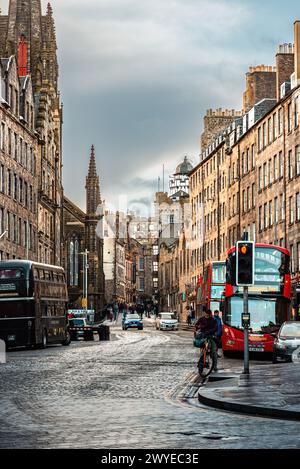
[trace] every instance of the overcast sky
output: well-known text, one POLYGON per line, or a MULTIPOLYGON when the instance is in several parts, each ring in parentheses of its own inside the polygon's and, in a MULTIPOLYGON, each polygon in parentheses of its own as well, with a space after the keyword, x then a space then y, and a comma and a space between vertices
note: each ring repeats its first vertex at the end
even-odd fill
MULTIPOLYGON (((293 21, 300 18, 300 3, 295 0, 213 0, 52 0, 57 33, 60 74, 60 86, 64 108, 64 185, 66 195, 85 210, 85 177, 87 173, 90 145, 95 144, 98 173, 100 177, 102 197, 109 203, 117 203, 117 196, 126 194, 129 201, 151 200, 157 187, 158 176, 162 177, 162 165, 165 164, 166 182, 178 163, 187 155, 197 164, 200 150, 199 145, 203 116, 207 108, 223 107, 241 109, 244 86, 244 75, 249 66, 260 64, 273 65, 279 43, 293 42, 293 21)), ((8 0, 0 0, 3 13, 7 11, 8 0)), ((42 0, 45 13, 48 0, 42 0)))

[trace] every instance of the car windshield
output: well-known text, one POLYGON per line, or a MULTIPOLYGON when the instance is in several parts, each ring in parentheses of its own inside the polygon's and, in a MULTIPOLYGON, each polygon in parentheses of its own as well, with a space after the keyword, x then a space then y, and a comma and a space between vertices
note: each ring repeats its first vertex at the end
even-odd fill
POLYGON ((127 315, 126 319, 130 319, 128 320, 133 319, 140 319, 140 316, 137 314, 129 314, 131 315, 127 315))
POLYGON ((84 320, 82 319, 71 319, 70 321, 70 325, 73 326, 84 326, 84 320))
POLYGON ((283 325, 280 332, 280 337, 283 336, 287 337, 300 338, 300 322, 296 324, 295 323, 291 323, 283 325))
POLYGON ((172 313, 162 313, 160 317, 162 318, 160 319, 174 319, 172 320, 176 319, 172 313))

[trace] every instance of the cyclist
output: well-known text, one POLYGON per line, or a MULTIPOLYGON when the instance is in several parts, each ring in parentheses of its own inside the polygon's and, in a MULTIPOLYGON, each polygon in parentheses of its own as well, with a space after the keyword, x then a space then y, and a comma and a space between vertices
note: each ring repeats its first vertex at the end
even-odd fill
POLYGON ((203 335, 203 337, 211 337, 211 350, 214 361, 214 371, 217 371, 217 361, 218 357, 217 352, 217 345, 215 339, 215 335, 217 331, 218 327, 218 323, 216 319, 212 315, 212 311, 209 309, 205 311, 205 315, 198 319, 195 325, 195 329, 196 333, 200 331, 203 335))

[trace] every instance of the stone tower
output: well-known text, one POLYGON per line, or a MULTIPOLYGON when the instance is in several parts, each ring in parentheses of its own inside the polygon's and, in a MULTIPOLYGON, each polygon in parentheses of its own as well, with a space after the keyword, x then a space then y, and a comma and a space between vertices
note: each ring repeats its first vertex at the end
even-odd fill
POLYGON ((35 129, 39 137, 40 149, 38 207, 38 234, 39 238, 38 257, 39 261, 59 265, 61 261, 62 219, 63 202, 61 138, 62 126, 62 110, 58 88, 58 73, 57 48, 52 8, 49 3, 46 14, 42 15, 41 0, 9 0, 8 16, 0 15, 0 49, 1 57, 9 57, 14 54, 17 59, 19 78, 31 75, 33 86, 35 106, 35 129))
POLYGON ((57 50, 56 38, 52 7, 48 4, 46 15, 42 15, 41 0, 10 0, 5 39, 1 45, 1 49, 2 57, 7 56, 16 55, 19 66, 19 75, 22 76, 26 75, 26 71, 30 73, 32 77, 34 92, 38 92, 42 85, 42 82, 46 80, 57 92, 58 73, 57 50))
POLYGON ((86 178, 86 220, 85 224, 86 230, 86 240, 85 244, 88 251, 89 251, 88 258, 89 269, 88 274, 89 283, 88 291, 89 307, 98 311, 103 308, 104 296, 104 285, 103 262, 103 239, 101 239, 97 236, 96 231, 97 225, 100 219, 100 215, 96 212, 101 201, 99 177, 97 174, 94 146, 92 144, 89 163, 88 174, 86 178))

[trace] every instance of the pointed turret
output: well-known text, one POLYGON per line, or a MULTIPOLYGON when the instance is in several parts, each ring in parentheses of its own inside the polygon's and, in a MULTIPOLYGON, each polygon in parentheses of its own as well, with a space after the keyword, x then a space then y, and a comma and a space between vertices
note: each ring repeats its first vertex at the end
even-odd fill
POLYGON ((97 177, 96 163, 95 158, 95 149, 93 144, 91 147, 90 159, 89 163, 88 178, 92 178, 97 177))
POLYGON ((88 175, 86 178, 86 200, 87 212, 86 210, 87 215, 96 214, 97 208, 101 201, 100 188, 99 175, 98 177, 97 172, 95 154, 95 149, 93 144, 91 150, 89 164, 88 175))

